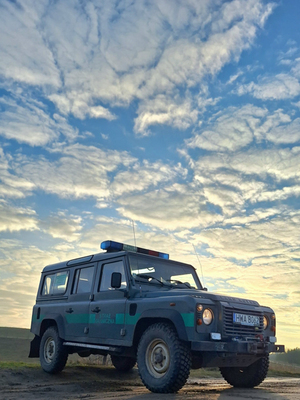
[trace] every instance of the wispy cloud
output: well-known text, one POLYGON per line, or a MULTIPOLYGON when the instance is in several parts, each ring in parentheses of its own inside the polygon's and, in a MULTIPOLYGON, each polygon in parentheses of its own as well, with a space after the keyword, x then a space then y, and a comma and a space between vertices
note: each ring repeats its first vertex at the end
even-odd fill
POLYGON ((0 200, 0 231, 9 231, 11 232, 16 231, 20 231, 24 230, 30 231, 39 229, 38 226, 38 221, 36 217, 36 212, 32 209, 28 208, 15 207, 3 200, 0 200))
POLYGON ((78 130, 75 128, 70 126, 65 118, 55 113, 51 117, 43 103, 20 97, 18 100, 5 97, 0 100, 1 111, 0 116, 1 127, 0 125, 0 135, 2 135, 8 139, 14 139, 21 143, 26 143, 32 146, 44 146, 50 142, 57 141, 62 134, 65 138, 71 140, 75 139, 78 134, 78 130))
POLYGON ((135 119, 135 132, 146 135, 149 133, 148 127, 159 124, 164 125, 169 125, 182 130, 186 129, 197 122, 198 111, 192 107, 191 101, 188 99, 183 100, 179 98, 172 99, 168 96, 162 95, 158 95, 154 100, 150 100, 139 105, 138 112, 139 116, 135 119))
POLYGON ((125 151, 121 152, 110 150, 105 151, 93 146, 87 146, 76 144, 59 148, 51 151, 57 155, 57 161, 53 161, 44 157, 32 158, 24 156, 19 159, 15 164, 15 170, 18 175, 30 182, 34 185, 36 189, 41 189, 48 193, 52 193, 64 198, 86 198, 91 196, 100 200, 109 197, 109 184, 108 173, 116 170, 120 166, 128 166, 136 160, 125 151))
POLYGON ((79 239, 81 234, 82 226, 82 217, 73 215, 68 215, 67 211, 59 211, 55 214, 51 214, 46 221, 41 221, 40 224, 41 229, 44 229, 45 233, 50 235, 54 238, 58 238, 63 240, 67 242, 73 242, 79 239))
POLYGON ((288 74, 282 74, 284 73, 273 76, 275 77, 264 77, 257 83, 252 82, 248 84, 240 86, 238 89, 238 94, 241 95, 248 93, 252 94, 256 98, 265 100, 268 99, 273 100, 294 98, 300 94, 300 85, 299 80, 295 77, 288 74))
POLYGON ((214 75, 227 63, 233 59, 237 60, 244 49, 248 48, 274 7, 271 3, 264 5, 258 0, 236 0, 222 4, 218 2, 198 4, 192 1, 185 3, 178 2, 171 5, 167 2, 134 2, 127 6, 113 2, 106 2, 100 5, 93 2, 81 3, 68 1, 52 3, 40 2, 38 7, 31 1, 25 4, 11 3, 5 4, 2 15, 3 45, 3 76, 24 83, 43 87, 45 94, 63 114, 72 114, 81 120, 87 116, 111 120, 116 117, 105 105, 125 105, 136 99, 142 101, 136 122, 136 132, 145 132, 149 126, 159 123, 173 124, 182 129, 194 122, 197 114, 184 99, 172 102, 178 85, 187 88, 195 87, 207 76, 214 75), (25 45, 20 53, 9 50, 19 48, 16 42, 20 34, 25 45), (14 31, 8 36, 9 28, 14 27, 14 31))

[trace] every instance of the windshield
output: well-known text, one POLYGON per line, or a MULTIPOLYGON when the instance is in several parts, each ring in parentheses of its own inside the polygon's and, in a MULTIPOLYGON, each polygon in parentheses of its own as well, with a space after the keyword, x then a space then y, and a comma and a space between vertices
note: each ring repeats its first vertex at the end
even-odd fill
POLYGON ((129 256, 130 267, 132 275, 136 282, 140 284, 155 284, 161 286, 167 286, 170 288, 183 288, 202 289, 202 288, 194 268, 186 264, 174 263, 170 261, 163 260, 157 257, 147 257, 139 255, 131 254, 129 256))

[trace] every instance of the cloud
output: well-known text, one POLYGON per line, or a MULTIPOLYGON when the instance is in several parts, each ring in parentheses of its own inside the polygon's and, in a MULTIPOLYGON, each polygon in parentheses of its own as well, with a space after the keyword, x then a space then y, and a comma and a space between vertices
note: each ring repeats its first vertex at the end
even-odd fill
MULTIPOLYGON (((30 324, 33 304, 35 304, 35 300, 42 269, 47 265, 55 263, 67 259, 79 257, 79 253, 69 249, 68 255, 65 251, 60 251, 49 248, 48 250, 42 249, 35 245, 29 245, 23 241, 3 239, 0 243, 0 272, 1 276, 0 285, 0 299, 3 306, 1 313, 1 322, 3 326, 16 326, 16 320, 18 323, 18 327, 30 328, 30 324)), ((43 235, 40 231, 38 235, 43 235)))
POLYGON ((240 95, 243 95, 249 93, 256 98, 264 100, 268 99, 273 100, 290 99, 295 97, 300 94, 300 85, 299 80, 295 77, 288 74, 281 73, 273 77, 264 77, 259 80, 259 83, 252 82, 248 84, 239 86, 237 93, 240 95))
POLYGON ((40 189, 48 193, 52 193, 64 198, 86 198, 92 196, 99 200, 106 199, 110 196, 109 189, 109 181, 108 174, 114 171, 119 167, 127 167, 137 160, 126 152, 120 152, 113 150, 103 150, 93 146, 86 146, 77 144, 66 146, 58 146, 52 149, 52 155, 56 154, 57 160, 53 161, 42 156, 36 158, 23 156, 16 160, 14 168, 17 174, 24 179, 30 182, 35 186, 35 190, 40 189))
POLYGON ((205 195, 202 190, 189 185, 179 184, 173 184, 162 189, 150 191, 142 195, 124 196, 118 199, 118 204, 120 205, 117 209, 121 216, 127 218, 162 229, 173 230, 188 227, 191 229, 195 227, 204 227, 223 219, 220 215, 210 211, 206 203, 205 195))
POLYGON ((73 215, 69 215, 64 211, 60 211, 55 214, 51 214, 46 221, 42 221, 40 225, 44 232, 50 235, 54 238, 64 239, 67 242, 73 242, 79 239, 81 235, 82 225, 82 217, 73 215))
POLYGON ((30 85, 49 85, 55 88, 60 87, 60 78, 53 54, 46 44, 46 40, 41 29, 41 21, 47 2, 43 0, 38 5, 33 1, 29 1, 25 3, 13 2, 6 1, 1 3, 0 22, 0 34, 1 38, 0 49, 0 75, 6 80, 11 80, 30 85))
POLYGON ((29 231, 38 230, 38 221, 36 217, 36 212, 27 206, 27 208, 15 207, 11 205, 7 202, 3 200, 0 200, 0 231, 9 231, 9 232, 25 230, 29 231))
POLYGON ((207 250, 216 257, 222 257, 231 259, 235 259, 242 262, 250 263, 254 259, 261 257, 265 257, 270 264, 270 258, 284 255, 292 259, 293 255, 292 248, 297 247, 297 237, 299 234, 299 228, 298 224, 299 218, 299 212, 282 208, 278 214, 264 220, 254 221, 246 226, 236 225, 238 226, 227 228, 210 228, 202 232, 201 237, 201 242, 208 245, 207 250))
MULTIPOLYGON (((160 185, 153 188, 145 185, 143 193, 130 193, 131 173, 121 173, 120 177, 127 176, 125 190, 120 186, 123 195, 117 199, 117 209, 121 216, 152 226, 175 231, 181 229, 207 228, 214 225, 221 227, 233 225, 242 225, 265 220, 272 217, 278 213, 276 201, 284 201, 293 208, 293 202, 299 196, 300 164, 299 147, 280 149, 266 149, 255 147, 242 152, 238 151, 234 153, 213 153, 209 155, 203 155, 197 160, 190 159, 190 169, 187 175, 190 179, 182 184, 161 181, 160 185), (264 201, 270 202, 265 210, 261 209, 260 205, 264 201)), ((259 129, 263 132, 269 132, 270 127, 268 118, 264 118, 264 122, 259 129)), ((280 116, 273 119, 276 124, 284 118, 280 116)), ((137 182, 140 174, 136 174, 137 182)), ((120 179, 117 175, 116 182, 120 179)))
MULTIPOLYGON (((128 244, 134 245, 134 237, 133 232, 132 221, 128 219, 99 216, 92 216, 91 219, 93 223, 90 229, 83 232, 79 245, 79 248, 91 253, 92 252, 101 252, 100 247, 101 242, 107 240, 113 240, 128 244)), ((139 235, 139 234, 137 229, 136 234, 139 235)))
MULTIPOLYGON (((276 74, 267 73, 258 77, 257 81, 239 85, 236 91, 237 94, 241 96, 245 94, 249 94, 258 99, 264 100, 284 100, 291 99, 298 96, 300 93, 300 58, 293 58, 295 59, 281 60, 279 64, 282 65, 285 70, 288 65, 290 69, 289 72, 283 72, 276 74)), ((289 52, 289 56, 293 56, 293 52, 289 52)))
POLYGON ((239 152, 232 154, 217 154, 204 156, 197 161, 193 161, 193 168, 195 172, 195 179, 203 186, 203 190, 209 202, 221 207, 224 214, 226 214, 238 209, 242 210, 248 202, 254 204, 261 201, 271 201, 282 200, 299 195, 299 187, 300 147, 295 147, 292 149, 274 149, 270 150, 258 149, 252 149, 245 152, 239 152), (227 203, 230 208, 225 207, 227 203), (280 187, 276 186, 280 183, 280 187))
POLYGON ((2 135, 6 138, 16 140, 21 143, 26 143, 32 146, 43 146, 50 142, 58 140, 61 134, 67 139, 72 140, 76 138, 78 134, 78 130, 70 126, 65 118, 55 113, 52 117, 47 113, 46 107, 42 103, 32 100, 28 100, 22 96, 19 101, 5 97, 0 99, 0 106, 3 110, 0 114, 0 120, 1 124, 0 131, 0 135, 2 135))
POLYGON ((250 105, 248 105, 241 108, 231 107, 221 113, 216 114, 215 118, 209 123, 208 127, 201 132, 201 134, 196 133, 192 138, 186 141, 187 147, 190 148, 202 148, 211 151, 235 151, 248 145, 254 140, 255 132, 261 123, 261 119, 266 116, 268 110, 250 105))
MULTIPOLYGON (((194 1, 179 1, 175 3, 156 1, 151 3, 135 1, 126 6, 122 3, 109 1, 99 4, 94 1, 83 2, 66 0, 49 4, 43 1, 37 6, 32 0, 25 4, 11 3, 4 4, 1 24, 4 41, 1 49, 2 75, 4 79, 40 87, 46 98, 52 101, 63 115, 72 114, 78 118, 104 118, 111 121, 117 117, 108 107, 126 106, 137 99, 138 113, 134 128, 138 134, 146 134, 150 125, 165 124, 184 129, 197 121, 197 109, 192 106, 187 98, 178 94, 178 86, 183 94, 189 88, 198 88, 207 77, 217 74, 226 63, 239 58, 242 51, 250 46, 274 8, 274 3, 264 4, 259 0, 235 0, 221 4, 217 1, 201 3, 194 1), (22 37, 23 48, 19 48, 18 37, 22 37)), ((49 134, 46 130, 41 141, 45 143, 49 134)))
POLYGON ((59 109, 64 115, 71 113, 76 117, 82 120, 86 119, 87 117, 94 118, 102 118, 111 121, 118 118, 113 114, 106 108, 100 105, 96 106, 91 105, 91 102, 88 95, 84 95, 78 96, 78 94, 72 94, 64 95, 58 94, 48 95, 48 97, 59 109), (85 96, 87 99, 85 100, 85 96))
POLYGON ((13 158, 10 154, 5 153, 1 147, 0 150, 0 194, 1 198, 23 198, 31 193, 34 187, 32 183, 25 179, 19 177, 12 173, 11 173, 13 158))
POLYGON ((201 148, 209 151, 226 152, 234 152, 256 142, 259 146, 263 142, 269 142, 276 145, 285 144, 297 144, 300 140, 300 118, 291 119, 293 118, 279 109, 272 113, 266 109, 249 104, 240 108, 236 107, 230 107, 215 114, 203 128, 200 132, 196 131, 193 137, 186 141, 187 148, 201 148))
POLYGON ((297 118, 292 121, 288 120, 284 120, 282 124, 275 126, 269 129, 265 136, 267 140, 276 144, 292 144, 300 142, 300 118, 297 118), (285 123, 289 121, 291 123, 285 123))
POLYGON ((182 167, 181 164, 175 165, 169 165, 161 162, 151 163, 145 160, 142 164, 137 163, 133 165, 132 169, 121 172, 116 175, 110 187, 111 192, 115 196, 121 196, 133 192, 141 192, 150 187, 157 187, 161 184, 165 184, 167 182, 176 180, 187 175, 187 170, 182 167))
POLYGON ((135 121, 134 130, 138 133, 145 135, 149 133, 147 130, 149 126, 159 124, 170 125, 181 130, 186 129, 197 121, 198 111, 192 108, 191 101, 187 99, 183 100, 177 98, 173 99, 169 98, 164 95, 158 95, 154 100, 150 100, 145 103, 140 105, 137 112, 139 114, 135 121))

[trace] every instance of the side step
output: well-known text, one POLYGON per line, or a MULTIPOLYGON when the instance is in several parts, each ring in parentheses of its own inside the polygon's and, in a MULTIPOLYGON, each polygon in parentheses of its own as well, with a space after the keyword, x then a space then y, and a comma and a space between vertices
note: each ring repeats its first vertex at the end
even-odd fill
POLYGON ((85 348, 95 349, 108 351, 115 352, 119 352, 120 350, 119 348, 115 347, 99 345, 87 344, 72 342, 64 342, 63 345, 70 346, 85 348))

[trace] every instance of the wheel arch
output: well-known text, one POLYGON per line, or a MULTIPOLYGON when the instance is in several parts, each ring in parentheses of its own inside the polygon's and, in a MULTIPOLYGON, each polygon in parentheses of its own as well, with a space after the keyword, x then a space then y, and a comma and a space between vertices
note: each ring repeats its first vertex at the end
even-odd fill
POLYGON ((60 338, 64 339, 64 324, 62 316, 58 314, 48 314, 46 319, 45 317, 42 321, 41 321, 38 334, 36 334, 32 341, 31 340, 30 347, 29 358, 35 358, 39 357, 39 348, 42 336, 48 328, 53 326, 54 327, 58 330, 58 334, 60 338))
POLYGON ((63 317, 59 314, 49 314, 42 322, 40 328, 40 336, 42 336, 47 329, 51 326, 55 326, 57 328, 58 332, 60 338, 64 339, 65 333, 63 317))
POLYGON ((158 315, 158 310, 147 310, 142 314, 135 327, 133 339, 133 344, 136 348, 139 341, 144 331, 150 326, 156 323, 162 322, 170 324, 174 328, 178 335, 179 339, 184 341, 188 341, 188 338, 185 325, 182 317, 178 311, 172 310, 159 310, 159 318, 158 315))

